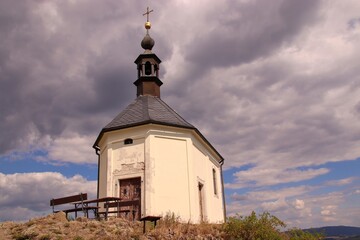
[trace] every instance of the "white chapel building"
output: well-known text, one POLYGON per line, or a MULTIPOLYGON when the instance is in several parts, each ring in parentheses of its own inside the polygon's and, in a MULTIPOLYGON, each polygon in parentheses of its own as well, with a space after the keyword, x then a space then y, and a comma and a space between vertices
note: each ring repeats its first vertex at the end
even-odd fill
POLYGON ((155 42, 148 33, 151 26, 148 20, 145 25, 147 32, 141 43, 144 53, 140 54, 135 61, 138 77, 134 84, 137 90, 137 98, 102 129, 93 146, 98 154, 98 198, 107 197, 119 197, 123 199, 132 201, 136 220, 148 216, 163 216, 169 213, 179 217, 182 221, 196 223, 203 221, 214 223, 220 223, 225 221, 225 207, 222 168, 224 159, 198 130, 179 115, 160 98, 160 87, 163 83, 159 78, 159 66, 161 61, 152 51, 155 42))

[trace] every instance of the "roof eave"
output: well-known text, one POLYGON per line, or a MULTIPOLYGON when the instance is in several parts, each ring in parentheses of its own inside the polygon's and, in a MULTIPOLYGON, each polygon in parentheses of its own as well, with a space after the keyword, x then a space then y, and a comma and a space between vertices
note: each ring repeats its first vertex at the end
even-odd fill
POLYGON ((156 54, 152 53, 142 53, 144 54, 140 54, 136 59, 134 62, 136 64, 137 64, 142 60, 140 59, 147 58, 154 58, 160 65, 161 61, 157 56, 156 54))
POLYGON ((101 131, 94 144, 93 143, 93 148, 99 147, 98 146, 98 144, 104 133, 114 131, 128 128, 145 125, 148 124, 155 124, 167 126, 176 127, 187 129, 190 129, 197 130, 195 127, 191 126, 186 126, 175 124, 160 122, 158 121, 149 120, 145 121, 136 123, 119 126, 107 128, 103 128, 101 131))
POLYGON ((211 148, 220 159, 219 163, 222 165, 224 162, 224 158, 222 156, 212 145, 199 130, 195 128, 194 131, 195 129, 195 131, 206 144, 211 148))
POLYGON ((185 126, 174 124, 160 122, 156 121, 148 120, 149 121, 145 121, 137 123, 120 126, 108 128, 103 128, 101 131, 94 144, 93 143, 93 148, 95 149, 99 148, 98 144, 102 137, 106 132, 109 132, 128 128, 145 125, 148 124, 157 124, 166 126, 175 127, 186 129, 194 130, 197 134, 215 153, 220 159, 219 163, 222 165, 224 163, 224 159, 220 153, 216 150, 200 131, 196 128, 192 126, 185 126))

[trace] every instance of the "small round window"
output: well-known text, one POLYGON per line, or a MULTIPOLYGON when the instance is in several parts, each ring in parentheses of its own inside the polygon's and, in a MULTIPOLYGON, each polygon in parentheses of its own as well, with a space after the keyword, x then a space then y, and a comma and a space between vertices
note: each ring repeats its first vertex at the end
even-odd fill
POLYGON ((133 139, 127 138, 129 139, 125 139, 124 142, 125 145, 130 144, 134 143, 133 142, 133 139))

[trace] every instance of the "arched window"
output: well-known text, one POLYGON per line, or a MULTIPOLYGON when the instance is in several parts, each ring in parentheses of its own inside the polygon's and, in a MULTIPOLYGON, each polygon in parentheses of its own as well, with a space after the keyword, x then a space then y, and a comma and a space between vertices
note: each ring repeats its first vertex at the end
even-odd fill
POLYGON ((151 75, 152 74, 151 65, 151 64, 148 60, 145 64, 145 75, 151 75))
POLYGON ((159 69, 157 64, 155 64, 154 67, 156 77, 158 77, 158 69, 159 69))
POLYGON ((134 143, 133 142, 133 139, 127 138, 129 139, 125 139, 124 142, 125 145, 130 144, 134 143))
POLYGON ((138 73, 138 77, 139 79, 142 74, 142 65, 140 64, 139 63, 137 67, 138 73))

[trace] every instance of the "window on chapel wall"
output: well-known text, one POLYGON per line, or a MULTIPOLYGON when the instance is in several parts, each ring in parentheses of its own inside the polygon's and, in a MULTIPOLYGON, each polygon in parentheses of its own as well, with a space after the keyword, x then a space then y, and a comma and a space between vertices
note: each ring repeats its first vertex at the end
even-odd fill
POLYGON ((214 194, 217 195, 217 183, 216 174, 216 170, 214 169, 212 169, 213 180, 214 194))
POLYGON ((125 139, 124 142, 125 145, 132 144, 133 143, 133 139, 129 138, 127 139, 125 139))

